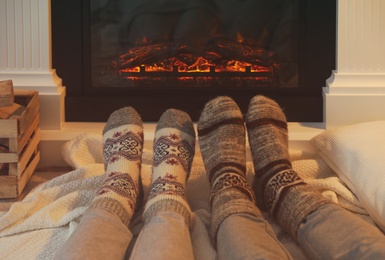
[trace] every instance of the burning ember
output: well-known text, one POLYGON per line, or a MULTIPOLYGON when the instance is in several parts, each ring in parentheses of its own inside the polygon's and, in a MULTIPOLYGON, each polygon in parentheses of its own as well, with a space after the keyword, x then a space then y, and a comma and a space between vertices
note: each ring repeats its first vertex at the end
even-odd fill
POLYGON ((127 51, 119 56, 113 63, 113 67, 119 72, 121 76, 129 80, 138 80, 145 77, 177 77, 178 79, 187 80, 194 78, 201 78, 205 77, 209 79, 217 77, 233 77, 266 81, 273 81, 275 74, 281 65, 277 62, 273 52, 255 46, 240 42, 235 42, 222 38, 218 38, 211 41, 206 48, 202 55, 198 55, 189 50, 188 45, 179 44, 172 42, 166 42, 138 45, 131 48, 127 51))

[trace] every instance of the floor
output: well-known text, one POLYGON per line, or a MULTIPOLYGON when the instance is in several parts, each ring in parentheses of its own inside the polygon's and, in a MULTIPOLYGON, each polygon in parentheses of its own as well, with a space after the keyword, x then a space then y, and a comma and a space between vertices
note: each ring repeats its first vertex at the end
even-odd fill
POLYGON ((70 167, 66 166, 63 166, 59 167, 45 167, 37 168, 32 176, 30 180, 25 187, 22 193, 18 198, 14 199, 0 199, 0 212, 8 211, 12 204, 18 201, 20 201, 33 189, 40 184, 61 175, 66 173, 72 170, 70 167))

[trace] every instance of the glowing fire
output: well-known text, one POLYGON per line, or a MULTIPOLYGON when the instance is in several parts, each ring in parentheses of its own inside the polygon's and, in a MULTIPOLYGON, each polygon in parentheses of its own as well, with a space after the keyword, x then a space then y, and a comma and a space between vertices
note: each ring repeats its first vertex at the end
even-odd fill
MULTIPOLYGON (((193 64, 189 65, 183 62, 176 58, 172 58, 158 63, 154 63, 149 65, 142 65, 145 69, 146 72, 170 72, 174 71, 181 72, 191 72, 189 73, 198 72, 211 72, 210 68, 215 68, 215 72, 245 72, 248 70, 245 68, 250 68, 249 72, 266 72, 271 69, 263 66, 255 65, 247 62, 241 61, 231 60, 224 64, 217 65, 213 63, 202 57, 198 57, 196 61, 193 64)), ((122 72, 140 72, 142 66, 136 66, 136 67, 121 69, 122 72)))
POLYGON ((249 44, 243 43, 243 36, 238 32, 236 41, 220 39, 212 43, 201 56, 193 53, 187 46, 171 42, 165 42, 145 44, 147 40, 142 38, 142 44, 133 47, 122 54, 114 62, 113 66, 126 79, 136 80, 139 78, 174 77, 180 79, 185 79, 203 77, 211 78, 224 76, 229 77, 253 78, 259 80, 262 78, 271 78, 275 69, 279 66, 274 60, 273 54, 268 51, 249 44), (185 73, 191 74, 191 77, 185 73))

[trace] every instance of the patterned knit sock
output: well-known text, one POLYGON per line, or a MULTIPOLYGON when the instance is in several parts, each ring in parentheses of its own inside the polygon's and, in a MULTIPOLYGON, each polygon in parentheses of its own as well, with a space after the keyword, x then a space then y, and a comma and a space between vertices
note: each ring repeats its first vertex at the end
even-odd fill
POLYGON ((289 156, 288 143, 288 132, 286 118, 282 110, 276 102, 264 96, 255 96, 250 102, 246 120, 248 135, 255 171, 255 177, 252 185, 258 199, 258 204, 261 209, 268 210, 277 220, 283 228, 295 238, 299 224, 304 221, 307 215, 326 203, 330 203, 318 192, 314 191, 308 187, 292 168, 289 156))
POLYGON ((141 118, 133 108, 126 107, 115 111, 111 114, 103 131, 103 140, 104 158, 106 174, 106 180, 91 203, 91 208, 101 208, 117 214, 122 220, 124 224, 128 225, 135 210, 139 194, 139 180, 143 142, 143 131, 141 118))
POLYGON ((216 242, 216 237, 219 228, 224 219, 233 214, 240 213, 250 214, 256 216, 261 216, 260 212, 255 205, 255 196, 246 179, 245 130, 244 122, 242 114, 236 103, 230 98, 225 96, 221 96, 210 101, 205 105, 198 123, 198 130, 199 142, 204 164, 207 172, 211 187, 210 196, 211 216, 211 225, 210 236, 215 246, 216 242))
POLYGON ((147 223, 159 212, 168 211, 176 212, 182 215, 185 219, 186 224, 190 227, 191 221, 191 211, 186 198, 185 188, 187 179, 190 173, 192 163, 195 152, 195 139, 196 139, 194 127, 189 115, 179 110, 173 109, 169 109, 163 113, 157 124, 154 141, 154 155, 152 179, 148 200, 145 206, 143 217, 144 222, 147 223))

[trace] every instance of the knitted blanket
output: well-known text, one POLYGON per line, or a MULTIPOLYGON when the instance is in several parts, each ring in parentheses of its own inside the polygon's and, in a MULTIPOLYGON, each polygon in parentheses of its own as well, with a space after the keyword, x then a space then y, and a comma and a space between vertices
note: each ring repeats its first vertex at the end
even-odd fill
MULTIPOLYGON (((89 205, 96 191, 103 182, 103 175, 102 136, 88 132, 64 144, 63 155, 67 163, 72 166, 74 170, 40 185, 35 189, 20 202, 14 203, 8 212, 0 212, 0 245, 1 259, 52 259, 57 251, 76 228, 82 215, 89 205)), ((195 155, 191 173, 187 185, 187 197, 193 213, 193 226, 191 230, 191 238, 196 259, 216 259, 216 252, 211 243, 208 234, 210 216, 208 203, 209 187, 201 155, 198 151, 195 155)), ((342 206, 361 215, 368 215, 357 199, 326 164, 314 154, 305 153, 301 151, 291 151, 293 166, 309 185, 320 190, 323 194, 342 206)), ((268 213, 263 213, 276 233, 278 238, 295 259, 306 259, 301 250, 286 232, 281 229, 268 213)), ((145 149, 143 153, 141 176, 146 199, 151 181, 152 151, 145 149)), ((134 235, 133 244, 142 227, 141 218, 141 211, 135 214, 130 228, 134 235)), ((253 165, 249 159, 247 165, 247 175, 250 182, 253 176, 253 165)))

